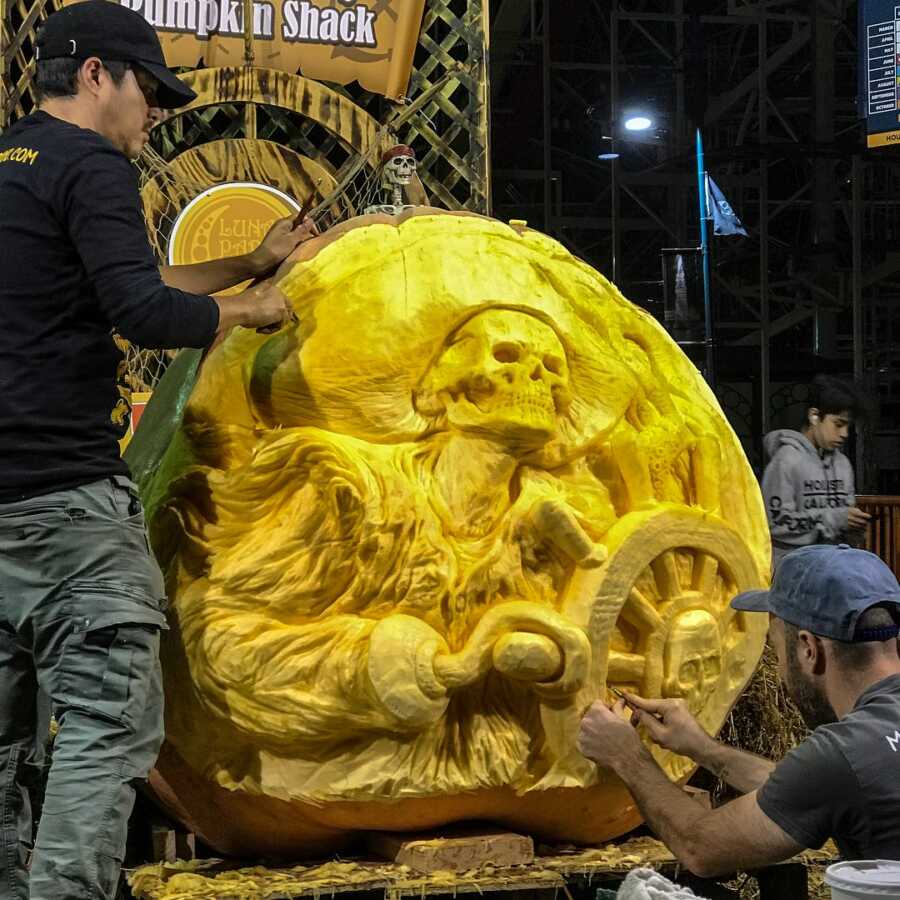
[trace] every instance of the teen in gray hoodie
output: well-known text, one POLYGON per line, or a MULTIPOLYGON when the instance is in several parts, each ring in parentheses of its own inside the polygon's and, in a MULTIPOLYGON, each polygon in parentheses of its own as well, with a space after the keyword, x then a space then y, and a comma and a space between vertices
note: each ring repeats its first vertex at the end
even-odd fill
POLYGON ((763 475, 762 484, 772 540, 773 569, 784 555, 797 547, 811 544, 842 543, 865 526, 870 517, 855 506, 854 474, 850 462, 840 449, 847 439, 851 422, 858 414, 860 406, 859 396, 853 387, 837 379, 819 375, 812 384, 812 399, 802 431, 781 428, 766 435, 763 445, 770 460, 763 475))

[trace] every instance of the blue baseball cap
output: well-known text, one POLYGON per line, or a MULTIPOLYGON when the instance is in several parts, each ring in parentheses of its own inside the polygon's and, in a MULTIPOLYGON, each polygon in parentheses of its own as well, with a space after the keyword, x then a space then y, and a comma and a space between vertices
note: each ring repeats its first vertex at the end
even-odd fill
POLYGON ((814 545, 801 548, 786 555, 777 567, 769 590, 754 590, 739 594, 730 602, 733 609, 744 611, 769 613, 795 626, 820 636, 846 642, 863 641, 885 641, 898 635, 898 627, 873 629, 857 633, 856 625, 862 613, 873 606, 883 604, 900 604, 900 583, 888 567, 876 554, 842 545, 814 545))

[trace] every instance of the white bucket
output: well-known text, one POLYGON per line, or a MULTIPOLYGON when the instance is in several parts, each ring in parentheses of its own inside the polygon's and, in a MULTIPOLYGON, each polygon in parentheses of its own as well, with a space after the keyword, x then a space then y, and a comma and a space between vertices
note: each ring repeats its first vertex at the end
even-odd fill
POLYGON ((830 866, 826 869, 825 880, 830 887, 832 900, 869 900, 874 897, 895 900, 900 900, 900 861, 870 860, 841 862, 830 866))

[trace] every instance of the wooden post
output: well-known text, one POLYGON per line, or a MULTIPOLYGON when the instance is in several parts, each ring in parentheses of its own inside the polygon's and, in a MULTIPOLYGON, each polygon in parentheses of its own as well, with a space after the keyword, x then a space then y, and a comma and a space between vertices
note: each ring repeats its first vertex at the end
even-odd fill
POLYGON ((152 861, 157 862, 173 863, 179 860, 194 860, 196 856, 195 836, 191 833, 186 832, 167 824, 155 823, 151 825, 152 861))
POLYGON ((9 0, 0 0, 0 133, 7 127, 7 108, 9 93, 9 64, 7 58, 7 47, 9 43, 9 12, 8 8, 9 0))
MULTIPOLYGON (((254 48, 254 17, 255 11, 254 0, 244 0, 244 65, 252 68, 255 59, 254 48)), ((257 137, 257 125, 256 104, 249 102, 244 105, 243 113, 244 117, 244 137, 252 140, 257 137)))
POLYGON ((474 7, 473 16, 476 23, 479 17, 483 36, 484 48, 482 59, 477 74, 477 91, 473 91, 470 116, 474 126, 473 132, 481 150, 480 158, 475 160, 478 164, 475 170, 482 182, 473 186, 473 196, 480 196, 479 211, 488 216, 492 215, 492 191, 489 136, 490 132, 490 35, 489 2, 485 0, 479 13, 476 4, 470 4, 470 8, 474 7))

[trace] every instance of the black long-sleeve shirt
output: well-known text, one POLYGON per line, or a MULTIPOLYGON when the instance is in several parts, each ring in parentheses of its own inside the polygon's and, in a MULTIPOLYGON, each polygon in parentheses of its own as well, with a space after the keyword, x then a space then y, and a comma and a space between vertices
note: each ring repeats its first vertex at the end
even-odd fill
POLYGON ((0 135, 0 503, 72 487, 114 474, 128 474, 117 446, 123 430, 120 416, 112 417, 120 400, 116 377, 123 357, 113 338, 113 330, 144 348, 204 347, 210 343, 218 326, 218 307, 211 297, 190 294, 163 285, 147 236, 140 208, 136 170, 104 136, 36 111, 0 135))

